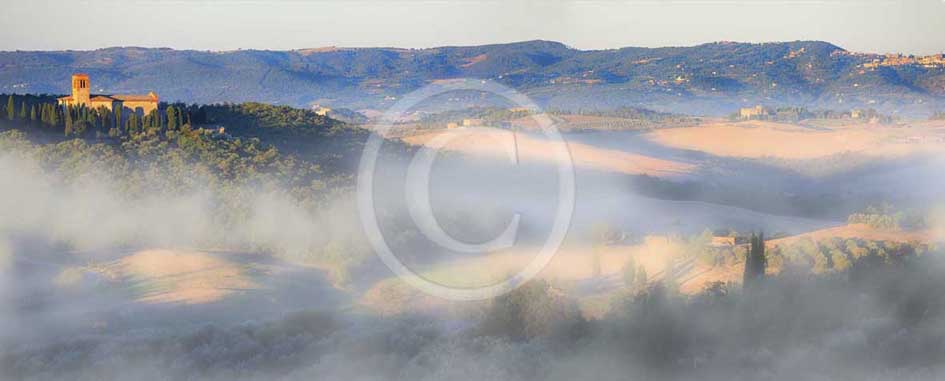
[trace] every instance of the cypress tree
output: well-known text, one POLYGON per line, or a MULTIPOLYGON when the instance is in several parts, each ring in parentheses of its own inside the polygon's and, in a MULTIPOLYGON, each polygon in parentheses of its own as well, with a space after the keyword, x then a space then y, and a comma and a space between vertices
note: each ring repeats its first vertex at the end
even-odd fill
POLYGON ((58 127, 59 124, 61 119, 59 114, 61 109, 60 107, 50 105, 49 112, 50 121, 50 125, 53 127, 58 127))
POLYGON ((37 121, 37 109, 35 105, 32 105, 30 109, 30 121, 34 122, 37 121))
POLYGON ((152 130, 159 131, 163 126, 163 119, 157 109, 151 111, 149 115, 151 119, 150 127, 152 130))
POLYGON ((103 133, 107 133, 112 126, 112 122, 111 120, 112 114, 106 109, 103 108, 99 110, 99 119, 98 130, 103 133))
POLYGON ((64 111, 64 123, 65 133, 67 136, 71 134, 73 129, 73 122, 74 122, 72 113, 73 109, 71 106, 67 106, 67 107, 64 111))
POLYGON ((166 110, 167 118, 167 130, 174 131, 178 129, 180 120, 177 110, 173 105, 169 105, 166 110))
POLYGON ((743 287, 748 288, 752 288, 765 277, 765 273, 767 265, 767 259, 765 253, 765 242, 763 232, 758 235, 753 233, 750 239, 750 244, 749 251, 746 257, 743 281, 743 287))
POLYGON ((26 102, 25 101, 21 103, 21 105, 19 115, 18 114, 19 119, 24 120, 28 118, 28 110, 26 102))
POLYGON ((136 135, 139 131, 139 118, 137 113, 131 113, 127 121, 127 127, 126 129, 129 135, 136 135))
POLYGON ((755 243, 756 237, 753 232, 749 241, 749 247, 748 251, 746 255, 743 273, 743 286, 745 289, 749 288, 752 282, 753 278, 754 259, 755 243))
POLYGON ((46 122, 47 124, 55 126, 57 118, 57 110, 58 106, 48 105, 47 104, 46 111, 46 122))
POLYGON ((123 129, 124 127, 122 123, 122 111, 121 107, 119 107, 114 110, 114 127, 119 130, 123 129))
POLYGON ((15 117, 15 103, 13 95, 12 94, 8 96, 7 105, 6 103, 7 119, 12 121, 15 117))

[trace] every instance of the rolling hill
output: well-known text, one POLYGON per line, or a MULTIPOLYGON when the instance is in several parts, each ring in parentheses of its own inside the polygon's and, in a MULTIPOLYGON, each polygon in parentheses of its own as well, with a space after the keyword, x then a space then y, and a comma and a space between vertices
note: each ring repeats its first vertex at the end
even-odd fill
POLYGON ((240 50, 219 52, 129 47, 118 47, 87 51, 28 51, 0 52, 0 93, 65 93, 70 73, 81 71, 91 75, 95 92, 137 92, 154 89, 165 100, 204 103, 255 101, 296 106, 318 104, 356 109, 384 109, 402 95, 435 80, 464 77, 489 78, 525 92, 543 106, 558 109, 602 109, 630 106, 690 114, 721 115, 745 105, 798 105, 816 108, 847 109, 866 106, 897 115, 925 116, 945 108, 945 64, 939 56, 926 59, 850 52, 826 42, 806 41, 755 44, 723 42, 687 47, 643 48, 631 47, 596 51, 577 50, 556 42, 532 41, 506 44, 418 49, 380 48, 326 48, 283 51, 240 50))

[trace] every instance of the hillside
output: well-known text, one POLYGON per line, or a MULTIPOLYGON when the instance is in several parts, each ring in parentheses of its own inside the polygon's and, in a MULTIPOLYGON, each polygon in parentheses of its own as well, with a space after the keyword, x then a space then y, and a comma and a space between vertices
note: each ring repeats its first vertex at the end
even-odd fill
MULTIPOLYGON (((19 227, 22 231, 83 250, 132 246, 185 247, 206 247, 243 252, 262 252, 329 271, 339 281, 347 269, 368 258, 365 243, 348 239, 357 228, 353 218, 351 167, 355 164, 366 132, 304 110, 255 103, 174 107, 139 118, 133 114, 116 121, 111 113, 99 110, 51 108, 48 97, 19 96, 10 98, 18 108, 31 110, 26 118, 20 114, 0 119, 0 169, 21 191, 10 197, 14 202, 4 204, 10 215, 38 216, 19 227), (64 218, 56 212, 89 202, 96 204, 62 231, 49 230, 49 219, 64 218), (267 223, 277 217, 281 220, 290 219, 304 235, 268 227, 267 223), (133 217, 147 216, 139 225, 133 217), (88 235, 89 227, 99 234, 88 235), (35 110, 44 110, 40 119, 35 110)), ((236 268, 222 272, 243 287, 247 285, 236 268)))
MULTIPOLYGON (((668 178, 682 178, 695 170, 695 165, 615 150, 604 149, 591 145, 573 142, 567 145, 573 164, 580 170, 595 170, 630 175, 645 175, 668 178)), ((514 133, 497 129, 485 129, 467 132, 462 141, 442 147, 446 150, 466 153, 476 157, 499 159, 503 158, 505 146, 495 143, 504 142, 515 145, 519 160, 546 163, 555 163, 555 157, 552 149, 553 143, 532 134, 514 133)), ((413 145, 429 145, 439 136, 441 132, 428 132, 405 137, 403 141, 413 145)))
POLYGON ((741 122, 710 122, 694 127, 664 129, 647 133, 648 138, 664 146, 704 152, 721 157, 734 157, 759 159, 774 158, 785 160, 805 160, 820 159, 839 154, 859 154, 890 159, 925 153, 941 153, 945 139, 945 123, 935 121, 887 126, 875 124, 856 123, 832 127, 812 127, 796 124, 755 121, 741 122))
POLYGON ((0 93, 65 93, 70 73, 81 71, 93 77, 93 92, 117 92, 156 91, 164 100, 203 103, 255 101, 296 106, 324 105, 357 109, 383 109, 405 94, 434 80, 463 77, 489 78, 524 91, 543 106, 558 109, 599 109, 631 106, 691 114, 724 115, 745 104, 798 105, 816 108, 848 109, 868 106, 889 114, 926 116, 945 108, 945 62, 939 57, 915 58, 853 53, 826 42, 807 41, 757 44, 723 42, 688 47, 636 48, 584 51, 546 40, 507 44, 419 49, 374 48, 343 48, 278 51, 245 50, 218 52, 120 47, 90 51, 0 52, 0 93))
MULTIPOLYGON (((683 294, 698 295, 714 284, 740 284, 743 280, 745 247, 714 247, 698 236, 685 238, 654 235, 645 237, 638 242, 591 248, 585 247, 566 247, 559 251, 538 276, 554 283, 580 302, 584 313, 592 317, 599 317, 608 311, 610 298, 639 286, 627 285, 624 276, 628 264, 642 268, 649 285, 671 282, 683 294), (599 266, 599 273, 595 275, 595 266, 599 266)), ((825 228, 767 241, 769 266, 768 273, 773 276, 785 271, 811 275, 837 274, 849 269, 852 264, 872 255, 893 262, 913 255, 926 253, 934 239, 927 230, 917 231, 884 230, 870 227, 864 224, 852 224, 825 228)), ((496 252, 485 256, 463 258, 427 269, 422 276, 450 285, 461 287, 477 287, 501 280, 503 276, 523 267, 534 256, 530 250, 496 252)), ((390 278, 377 283, 364 294, 360 302, 368 308, 384 314, 391 314, 411 310, 442 309, 446 303, 424 295, 396 279, 390 278)))

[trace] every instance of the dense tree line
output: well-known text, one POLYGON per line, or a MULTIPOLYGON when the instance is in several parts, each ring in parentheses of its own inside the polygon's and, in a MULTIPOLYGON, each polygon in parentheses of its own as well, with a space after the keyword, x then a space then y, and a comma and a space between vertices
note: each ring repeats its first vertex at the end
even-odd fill
MULTIPOLYGON (((559 129, 570 131, 599 130, 633 130, 691 126, 697 124, 700 119, 677 114, 666 113, 635 107, 616 107, 618 108, 601 110, 597 109, 579 109, 574 111, 562 110, 550 110, 546 111, 559 129), (573 115, 602 117, 583 121, 572 118, 566 121, 560 117, 573 115)), ((418 128, 443 128, 448 123, 462 124, 464 119, 480 119, 484 125, 492 127, 509 128, 513 126, 510 121, 535 115, 535 111, 494 107, 476 107, 442 112, 422 116, 418 124, 418 128)))
MULTIPOLYGON (((897 119, 892 116, 883 114, 872 108, 854 111, 841 111, 826 109, 810 110, 804 107, 780 107, 773 109, 769 109, 766 114, 751 116, 749 120, 766 120, 782 122, 792 122, 794 123, 809 119, 824 119, 829 120, 852 119, 870 121, 876 121, 880 123, 887 124, 895 122, 897 119)), ((742 120, 743 118, 738 111, 728 117, 733 120, 742 120)))
POLYGON ((669 123, 696 122, 698 119, 685 115, 657 111, 644 108, 623 106, 610 109, 579 109, 573 112, 552 110, 549 113, 553 115, 572 114, 592 116, 609 117, 629 119, 643 121, 669 123))
POLYGON ((865 257, 877 258, 883 262, 894 262, 905 256, 920 255, 931 250, 928 244, 916 242, 879 241, 860 238, 845 238, 834 237, 815 240, 809 237, 802 237, 772 244, 761 245, 754 243, 754 239, 763 240, 763 237, 750 238, 747 245, 737 245, 733 247, 715 247, 710 245, 712 234, 708 230, 702 234, 683 240, 683 256, 696 259, 708 266, 745 266, 745 281, 763 274, 761 267, 770 268, 771 272, 777 273, 786 271, 813 274, 825 274, 845 271, 855 262, 865 257))
POLYGON ((782 271, 789 271, 821 274, 846 270, 854 263, 865 258, 872 258, 882 262, 893 263, 909 256, 920 255, 931 250, 930 245, 919 243, 909 243, 890 241, 879 241, 855 238, 842 239, 837 237, 815 241, 807 236, 790 242, 786 244, 773 247, 768 254, 769 263, 782 271))
POLYGON ((337 127, 343 124, 309 110, 258 103, 195 105, 189 105, 180 103, 162 104, 155 110, 147 114, 136 113, 129 110, 109 110, 105 108, 90 108, 83 106, 59 106, 55 97, 46 95, 0 95, 4 102, 0 114, 11 120, 27 121, 49 127, 61 128, 67 136, 83 136, 87 133, 95 133, 101 136, 112 136, 131 135, 144 132, 156 132, 177 131, 186 126, 193 126, 213 124, 234 128, 313 128, 317 129, 337 127))
POLYGON ((522 110, 499 107, 471 107, 444 111, 421 116, 417 124, 420 129, 428 129, 443 128, 449 123, 463 124, 464 119, 476 119, 481 121, 482 126, 495 127, 507 127, 509 121, 529 116, 535 113, 529 110, 522 110))
MULTIPOLYGON (((4 147, 14 147, 35 158, 46 168, 67 178, 105 168, 111 178, 123 181, 129 193, 139 188, 142 192, 168 192, 177 193, 194 191, 203 179, 221 188, 263 185, 280 186, 290 188, 313 186, 314 182, 326 181, 316 166, 282 154, 276 148, 262 144, 258 139, 241 139, 205 129, 185 129, 178 132, 158 135, 140 133, 116 143, 108 140, 67 139, 52 144, 35 143, 30 140, 29 127, 3 132, 0 137, 4 147), (85 164, 65 168, 58 165, 66 160, 85 164)), ((315 188, 325 188, 324 184, 315 188)))
POLYGON ((334 120, 311 110, 253 102, 236 104, 224 103, 225 104, 195 105, 187 106, 182 108, 184 113, 192 117, 195 124, 217 124, 232 128, 315 129, 329 129, 343 126, 343 123, 334 120))
POLYGON ((337 176, 351 171, 356 160, 350 158, 358 154, 369 132, 308 110, 258 103, 195 105, 178 103, 160 104, 158 109, 146 115, 123 110, 110 111, 104 108, 94 109, 83 107, 63 107, 56 104, 56 97, 47 95, 0 95, 0 120, 40 132, 53 132, 61 136, 109 140, 115 143, 141 135, 173 138, 175 134, 197 129, 210 129, 224 133, 228 136, 244 139, 258 138, 264 144, 273 145, 283 152, 318 164, 328 173, 337 176))
POLYGON ((881 204, 879 205, 870 205, 861 211, 848 216, 848 223, 853 224, 865 224, 876 229, 891 230, 896 230, 905 229, 909 230, 925 228, 928 224, 926 220, 926 216, 913 210, 899 210, 889 204, 881 204))
POLYGON ((114 137, 136 135, 141 133, 156 134, 188 128, 192 125, 191 114, 194 108, 181 105, 163 105, 145 115, 127 110, 116 109, 110 110, 104 107, 92 108, 81 106, 62 106, 57 104, 53 96, 7 95, 3 113, 8 121, 16 121, 37 128, 44 128, 55 131, 61 131, 65 136, 88 137, 114 137))

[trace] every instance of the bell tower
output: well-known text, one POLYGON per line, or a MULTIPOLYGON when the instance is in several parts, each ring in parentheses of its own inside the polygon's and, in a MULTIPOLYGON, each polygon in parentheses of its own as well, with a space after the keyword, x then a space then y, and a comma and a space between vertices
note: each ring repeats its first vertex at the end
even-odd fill
POLYGON ((88 75, 79 73, 72 75, 72 97, 74 105, 84 105, 89 106, 90 102, 90 84, 88 75))

